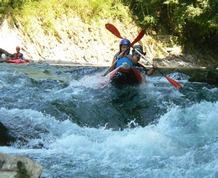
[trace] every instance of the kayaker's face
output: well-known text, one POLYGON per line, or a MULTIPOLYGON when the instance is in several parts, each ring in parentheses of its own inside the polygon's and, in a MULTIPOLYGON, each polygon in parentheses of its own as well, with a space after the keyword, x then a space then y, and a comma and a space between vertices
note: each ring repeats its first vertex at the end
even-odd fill
POLYGON ((134 57, 138 59, 140 59, 140 54, 139 54, 136 52, 134 52, 134 57))
POLYGON ((127 45, 122 45, 121 48, 122 53, 123 52, 125 51, 130 47, 127 45))

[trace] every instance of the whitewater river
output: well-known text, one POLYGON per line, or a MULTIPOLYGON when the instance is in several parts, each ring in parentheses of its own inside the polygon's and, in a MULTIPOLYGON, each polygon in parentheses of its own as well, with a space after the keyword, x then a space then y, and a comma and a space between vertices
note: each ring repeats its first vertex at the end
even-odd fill
POLYGON ((9 129, 10 133, 18 140, 10 146, 0 147, 0 153, 20 154, 29 157, 43 166, 42 178, 134 178, 159 178, 163 177, 172 178, 187 177, 192 178, 214 178, 218 176, 218 88, 204 83, 194 83, 188 82, 188 76, 178 72, 173 72, 168 75, 183 85, 183 89, 176 89, 162 76, 151 76, 146 78, 147 83, 140 86, 120 89, 106 84, 107 79, 101 76, 108 68, 68 66, 53 66, 46 64, 17 65, 0 63, 0 122, 9 129))

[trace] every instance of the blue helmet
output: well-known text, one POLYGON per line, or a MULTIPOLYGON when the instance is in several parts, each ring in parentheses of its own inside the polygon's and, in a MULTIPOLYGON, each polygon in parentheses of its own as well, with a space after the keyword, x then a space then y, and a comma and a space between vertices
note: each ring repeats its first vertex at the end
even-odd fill
POLYGON ((120 41, 120 45, 126 45, 130 46, 130 41, 128 39, 124 38, 120 41))

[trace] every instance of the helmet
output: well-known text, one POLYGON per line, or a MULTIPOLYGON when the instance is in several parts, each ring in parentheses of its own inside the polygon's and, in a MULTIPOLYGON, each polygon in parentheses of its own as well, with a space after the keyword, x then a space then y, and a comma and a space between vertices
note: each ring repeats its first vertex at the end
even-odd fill
POLYGON ((3 53, 1 56, 3 60, 4 58, 4 61, 7 57, 6 54, 3 53))
POLYGON ((135 45, 133 48, 133 50, 137 49, 139 52, 143 54, 143 47, 140 45, 135 45))
POLYGON ((124 38, 120 41, 120 45, 129 45, 130 47, 130 41, 128 39, 124 38))

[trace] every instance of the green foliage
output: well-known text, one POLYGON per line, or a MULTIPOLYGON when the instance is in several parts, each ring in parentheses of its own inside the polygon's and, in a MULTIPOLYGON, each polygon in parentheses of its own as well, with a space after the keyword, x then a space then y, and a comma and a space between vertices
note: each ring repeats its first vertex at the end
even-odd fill
POLYGON ((139 22, 140 24, 146 28, 150 28, 148 27, 155 25, 157 23, 157 19, 153 16, 149 15, 145 15, 147 16, 144 16, 144 18, 142 22, 139 22))
POLYGON ((33 27, 34 21, 40 22, 45 33, 51 33, 59 39, 59 36, 55 28, 55 20, 60 19, 64 16, 67 18, 80 17, 80 19, 87 23, 91 23, 92 20, 97 20, 107 18, 117 18, 121 20, 124 20, 128 18, 128 8, 122 5, 121 0, 82 0, 84 1, 78 0, 61 0, 63 1, 57 0, 6 0, 0 2, 1 7, 0 10, 0 19, 4 15, 9 15, 15 24, 22 23, 26 32, 35 32, 34 29, 30 29, 33 27))
MULTIPOLYGON (((142 26, 148 28, 153 28, 156 26, 158 19, 156 15, 156 12, 154 11, 155 7, 153 6, 160 7, 156 5, 159 2, 152 0, 145 0, 147 1, 139 0, 123 0, 123 3, 129 7, 132 13, 132 17, 142 26)), ((155 9, 158 11, 158 8, 155 9)))
POLYGON ((190 50, 198 50, 203 52, 207 51, 211 51, 217 54, 218 38, 218 16, 217 12, 218 6, 218 1, 216 0, 157 0, 123 0, 125 5, 129 6, 133 17, 138 23, 138 24, 147 29, 147 31, 155 31, 159 34, 168 34, 172 35, 177 36, 180 43, 184 45, 184 49, 188 50, 190 53, 190 50))
POLYGON ((31 16, 30 12, 33 13, 32 16, 37 15, 49 16, 53 18, 55 17, 55 18, 62 15, 62 14, 73 15, 77 14, 78 15, 85 21, 89 21, 94 18, 94 19, 105 18, 115 18, 119 17, 121 20, 125 18, 128 18, 127 8, 123 6, 120 0, 82 0, 84 1, 78 0, 61 0, 63 1, 57 0, 6 0, 0 2, 0 15, 8 14, 9 12, 15 14, 19 13, 26 16, 31 16), (40 12, 38 13, 35 12, 40 12))

